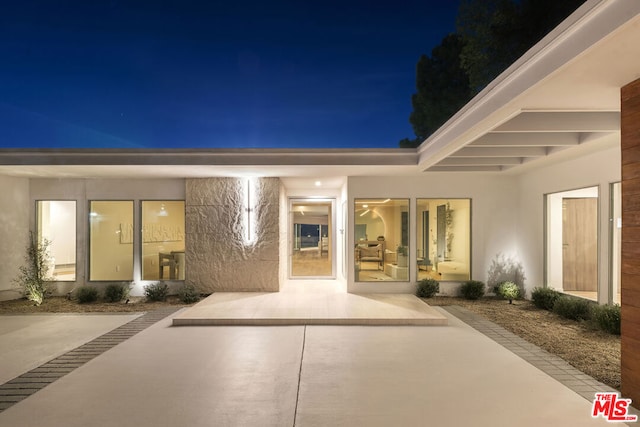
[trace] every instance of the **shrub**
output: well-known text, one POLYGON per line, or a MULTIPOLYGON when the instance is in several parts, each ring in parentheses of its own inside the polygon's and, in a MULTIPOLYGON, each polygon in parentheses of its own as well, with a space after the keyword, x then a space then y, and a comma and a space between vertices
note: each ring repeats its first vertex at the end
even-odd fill
POLYGON ((597 305, 593 306, 591 314, 594 326, 601 330, 611 334, 620 335, 621 331, 621 310, 619 305, 615 304, 613 305, 597 305))
POLYGON ((475 300, 483 296, 485 292, 485 286, 484 282, 471 280, 463 283, 460 289, 460 294, 466 299, 475 300))
POLYGON ((180 299, 183 303, 188 304, 194 303, 200 300, 200 295, 194 286, 190 284, 186 284, 178 293, 180 299))
POLYGON ((168 285, 165 283, 156 283, 154 284, 148 285, 144 287, 144 292, 146 297, 148 301, 165 301, 167 297, 168 293, 168 285))
POLYGON ((509 303, 512 303, 512 300, 519 298, 520 294, 520 289, 515 283, 510 281, 506 281, 498 285, 497 294, 501 296, 505 299, 509 300, 509 303))
POLYGON ((554 289, 550 288, 543 288, 535 287, 531 294, 532 301, 536 307, 547 310, 551 311, 553 309, 555 302, 563 295, 554 289))
POLYGON ((119 302, 127 298, 129 293, 129 286, 120 284, 111 284, 106 287, 104 297, 105 300, 110 303, 114 303, 119 302))
POLYGON ((417 286, 416 292, 416 296, 423 298, 432 298, 435 294, 439 292, 439 282, 431 278, 427 278, 420 281, 417 286))
POLYGON ((76 296, 80 304, 91 303, 97 301, 98 297, 98 290, 95 288, 87 286, 83 286, 78 288, 76 292, 76 296))
POLYGON ((36 306, 40 305, 48 294, 48 272, 51 259, 49 253, 50 241, 46 239, 38 240, 37 236, 33 232, 29 232, 29 242, 26 249, 25 259, 26 264, 19 267, 19 276, 14 280, 23 290, 24 295, 28 300, 33 301, 36 306))
POLYGON ((553 308, 553 312, 568 319, 575 320, 588 320, 590 317, 592 304, 587 300, 574 297, 564 296, 557 299, 553 308))

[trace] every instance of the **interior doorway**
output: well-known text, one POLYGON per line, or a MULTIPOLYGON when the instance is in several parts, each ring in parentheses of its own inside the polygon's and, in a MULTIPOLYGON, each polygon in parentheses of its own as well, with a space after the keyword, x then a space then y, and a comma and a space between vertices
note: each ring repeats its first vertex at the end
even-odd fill
POLYGON ((317 278, 322 279, 335 278, 335 252, 334 207, 335 201, 331 199, 290 199, 289 251, 290 278, 317 278))

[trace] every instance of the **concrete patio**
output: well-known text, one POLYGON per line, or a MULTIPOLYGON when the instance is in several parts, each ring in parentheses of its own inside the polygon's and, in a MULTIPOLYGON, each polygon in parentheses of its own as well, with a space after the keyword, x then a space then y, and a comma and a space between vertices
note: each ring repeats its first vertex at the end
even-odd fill
POLYGON ((415 296, 408 294, 351 294, 342 289, 337 281, 289 281, 280 292, 263 293, 247 292, 225 292, 215 293, 173 318, 173 325, 179 326, 210 325, 349 325, 447 325, 447 318, 415 296))
MULTIPOLYGON (((568 426, 607 425, 603 418, 591 418, 591 400, 568 386, 572 382, 553 377, 520 356, 520 350, 508 349, 442 308, 433 308, 449 321, 447 326, 335 326, 328 325, 172 327, 172 323, 186 311, 172 314, 111 348, 30 396, 0 413, 0 426, 226 426, 459 426, 463 425, 486 426, 568 426)), ((574 380, 601 392, 610 390, 576 372, 574 380)), ((523 351, 536 347, 517 344, 523 351)), ((29 322, 30 316, 20 316, 22 322, 29 322)))

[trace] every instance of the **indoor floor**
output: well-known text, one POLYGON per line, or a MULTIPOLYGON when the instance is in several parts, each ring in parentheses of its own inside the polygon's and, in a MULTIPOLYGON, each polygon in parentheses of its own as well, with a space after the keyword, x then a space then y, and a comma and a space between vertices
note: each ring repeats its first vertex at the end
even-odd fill
POLYGON ((293 253, 291 263, 292 267, 291 275, 295 277, 328 277, 332 275, 331 257, 327 252, 322 252, 318 249, 304 250, 298 250, 293 253))

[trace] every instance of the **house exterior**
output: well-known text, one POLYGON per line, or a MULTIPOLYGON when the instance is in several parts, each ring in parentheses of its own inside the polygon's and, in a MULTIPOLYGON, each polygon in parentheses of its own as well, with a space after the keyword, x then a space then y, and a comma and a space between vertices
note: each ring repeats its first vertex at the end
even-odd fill
POLYGON ((640 103, 640 2, 633 0, 589 0, 474 98, 417 149, 349 150, 0 150, 0 248, 4 256, 0 268, 0 300, 19 297, 12 280, 23 261, 23 250, 31 230, 52 241, 51 274, 56 276, 56 291, 62 295, 81 285, 103 286, 112 282, 131 282, 133 294, 141 294, 146 284, 164 280, 176 288, 187 282, 204 292, 231 291, 277 291, 287 281, 324 279, 342 282, 348 292, 413 293, 417 281, 430 276, 441 281, 441 293, 454 294, 462 281, 473 279, 493 283, 503 278, 517 278, 529 294, 534 287, 548 286, 601 303, 623 303, 623 391, 638 402, 640 395, 639 365, 628 355, 640 352, 640 342, 626 333, 640 322, 635 245, 632 227, 626 235, 622 212, 634 207, 636 156, 640 103))

